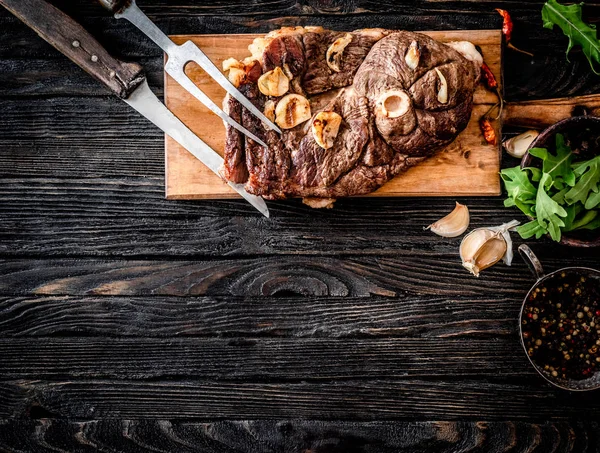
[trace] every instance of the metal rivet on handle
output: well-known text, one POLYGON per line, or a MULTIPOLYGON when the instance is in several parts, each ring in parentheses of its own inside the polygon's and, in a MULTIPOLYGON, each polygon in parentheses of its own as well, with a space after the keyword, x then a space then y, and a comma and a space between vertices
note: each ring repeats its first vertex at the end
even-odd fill
POLYGON ((91 57, 91 61, 93 62, 97 62, 98 61, 98 57, 96 55, 92 55, 91 57))
POLYGON ((76 40, 72 42, 72 46, 76 48, 80 46, 80 42, 76 40))

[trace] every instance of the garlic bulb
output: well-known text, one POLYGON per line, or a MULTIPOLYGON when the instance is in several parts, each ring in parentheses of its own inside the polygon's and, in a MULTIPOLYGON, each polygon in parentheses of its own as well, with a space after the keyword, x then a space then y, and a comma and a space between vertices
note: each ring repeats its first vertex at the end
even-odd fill
POLYGON ((512 156, 518 158, 522 158, 525 154, 533 141, 539 134, 539 132, 535 130, 530 130, 518 135, 513 137, 507 140, 502 144, 507 153, 512 156))
POLYGON ((468 207, 457 202, 456 205, 452 212, 441 219, 430 225, 425 229, 429 229, 436 234, 443 237, 456 237, 462 234, 468 227, 470 219, 468 207))
POLYGON ((496 227, 480 228, 474 230, 464 237, 460 246, 460 256, 462 261, 462 265, 474 275, 478 277, 481 271, 492 266, 502 259, 505 263, 510 266, 513 258, 512 243, 509 231, 521 222, 514 220, 505 224, 496 227))

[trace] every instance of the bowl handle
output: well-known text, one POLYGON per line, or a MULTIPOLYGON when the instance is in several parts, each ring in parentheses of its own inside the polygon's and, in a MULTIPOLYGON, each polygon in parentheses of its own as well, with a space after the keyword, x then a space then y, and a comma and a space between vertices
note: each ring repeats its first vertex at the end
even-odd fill
POLYGON ((521 244, 518 248, 519 253, 535 277, 539 280, 544 277, 545 274, 542 265, 536 256, 530 248, 525 244, 521 244))

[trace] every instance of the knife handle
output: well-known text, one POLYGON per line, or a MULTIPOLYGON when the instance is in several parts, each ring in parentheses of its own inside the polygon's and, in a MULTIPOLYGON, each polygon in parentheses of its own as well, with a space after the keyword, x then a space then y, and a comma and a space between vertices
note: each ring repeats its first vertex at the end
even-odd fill
POLYGON ((140 65, 133 63, 126 63, 114 58, 80 25, 60 10, 43 0, 0 0, 1 4, 31 28, 41 37, 91 75, 104 84, 119 97, 126 98, 145 80, 143 69, 140 65))

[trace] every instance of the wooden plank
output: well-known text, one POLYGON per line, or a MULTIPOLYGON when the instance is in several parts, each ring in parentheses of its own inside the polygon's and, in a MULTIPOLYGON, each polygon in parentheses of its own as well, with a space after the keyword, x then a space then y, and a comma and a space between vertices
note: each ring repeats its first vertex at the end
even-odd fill
MULTIPOLYGON (((454 142, 431 158, 390 181, 377 191, 369 196, 500 195, 500 185, 498 173, 500 166, 500 147, 489 145, 483 140, 479 127, 479 118, 497 101, 497 97, 482 86, 478 86, 474 94, 474 107, 470 123, 454 142)), ((235 198, 240 197, 186 150, 169 137, 166 137, 166 194, 168 199, 235 198)), ((222 121, 194 98, 170 77, 165 77, 165 102, 172 111, 212 148, 221 153, 224 146, 225 131, 222 121)), ((247 47, 257 35, 193 35, 189 36, 172 36, 173 41, 180 44, 188 40, 195 42, 219 68, 224 59, 231 57, 241 59, 248 54, 247 47)), ((469 40, 481 47, 487 63, 501 81, 501 45, 502 39, 500 30, 468 30, 464 31, 453 31, 425 32, 434 38, 443 41, 469 40)), ((185 69, 189 77, 210 97, 219 105, 224 95, 224 90, 196 65, 191 64, 185 69)))
MULTIPOLYGON (((303 257, 286 255, 273 257, 194 260, 174 260, 76 259, 13 259, 0 261, 0 295, 109 295, 138 296, 149 295, 172 296, 201 296, 279 297, 295 295, 309 297, 368 297, 375 295, 390 297, 403 293, 415 295, 449 297, 487 297, 491 296, 516 297, 519 301, 532 285, 533 279, 524 263, 517 258, 510 268, 500 264, 490 269, 478 279, 463 269, 456 254, 399 251, 395 256, 381 257, 303 257)), ((536 251, 548 271, 566 266, 564 259, 538 247, 536 251)), ((597 267, 597 257, 593 250, 586 255, 582 253, 571 262, 581 266, 597 267)))
POLYGON ((84 379, 78 380, 45 381, 37 380, 0 381, 0 418, 22 418, 32 411, 44 414, 44 418, 90 419, 97 418, 142 418, 146 419, 175 418, 192 418, 199 421, 220 418, 294 419, 303 418, 348 420, 395 420, 416 421, 442 418, 446 420, 487 419, 496 421, 513 420, 541 421, 551 419, 555 421, 568 419, 595 420, 600 409, 600 396, 593 392, 569 392, 549 391, 541 377, 491 380, 442 380, 394 379, 322 382, 273 383, 223 382, 195 380, 185 375, 182 380, 153 381, 84 379))
POLYGON ((415 453, 448 453, 462 450, 475 451, 505 451, 557 453, 569 451, 593 451, 600 431, 596 422, 587 420, 566 422, 557 421, 537 423, 502 421, 446 421, 400 422, 396 421, 356 422, 312 420, 228 420, 224 421, 150 420, 125 420, 109 419, 78 421, 45 419, 41 420, 0 420, 0 449, 8 451, 26 451, 129 452, 145 451, 152 447, 156 451, 165 451, 212 453, 254 453, 277 452, 286 453, 309 452, 363 451, 415 453))
POLYGON ((264 338, 377 338, 383 337, 408 338, 481 338, 503 337, 513 334, 516 328, 513 313, 519 312, 521 301, 518 297, 476 297, 462 298, 439 296, 355 297, 310 298, 292 295, 275 299, 273 303, 265 303, 264 298, 248 297, 224 297, 48 296, 0 297, 0 331, 3 338, 14 337, 143 337, 162 338, 185 337, 235 337, 252 336, 264 338))
MULTIPOLYGON (((264 219, 247 203, 238 200, 191 202, 175 202, 164 199, 164 179, 151 176, 154 170, 161 171, 154 161, 142 163, 136 168, 133 163, 137 151, 123 153, 123 162, 115 164, 114 170, 100 155, 89 160, 94 164, 79 172, 83 174, 89 172, 89 177, 67 177, 79 163, 85 166, 86 150, 75 152, 71 160, 58 148, 52 154, 56 159, 52 166, 46 163, 43 152, 24 153, 31 162, 30 172, 39 177, 0 177, 0 232, 4 240, 0 241, 0 256, 8 257, 71 256, 140 257, 159 256, 192 257, 207 256, 222 257, 226 255, 249 256, 281 254, 318 255, 357 254, 362 255, 395 255, 410 242, 413 254, 437 251, 457 254, 460 239, 444 239, 422 229, 453 210, 454 199, 430 198, 426 211, 415 199, 344 199, 331 211, 314 211, 295 200, 284 202, 269 202, 272 219, 264 219), (130 162, 132 176, 103 178, 94 176, 106 173, 126 173, 130 162), (60 165, 64 161, 63 172, 50 179, 40 177, 60 165)), ((478 198, 460 201, 470 206, 471 228, 494 225, 514 219, 514 210, 504 208, 501 199, 478 198)))
POLYGON ((316 338, 281 338, 273 339, 240 337, 223 339, 213 338, 172 338, 167 341, 161 338, 81 338, 0 338, 0 375, 3 381, 17 379, 78 380, 83 376, 87 379, 108 379, 165 380, 191 376, 199 380, 255 382, 298 381, 379 379, 383 376, 428 379, 530 379, 538 377, 520 346, 516 328, 516 321, 507 321, 505 330, 511 330, 511 336, 497 337, 492 341, 488 338, 373 338, 354 339, 316 338))
MULTIPOLYGON (((0 261, 0 295, 172 295, 176 296, 221 295, 271 297, 298 295, 314 297, 336 297, 380 295, 390 297, 403 293, 419 295, 442 296, 487 297, 491 294, 521 299, 533 283, 532 277, 520 259, 511 267, 500 265, 492 267, 478 280, 461 267, 457 254, 436 253, 432 254, 404 252, 400 251, 395 257, 310 257, 280 256, 276 257, 198 260, 186 260, 52 259, 17 259, 0 261)), ((547 259, 542 255, 543 261, 548 269, 555 269, 565 264, 561 258, 547 259)), ((597 264, 597 257, 577 260, 578 264, 592 267, 597 264)))

